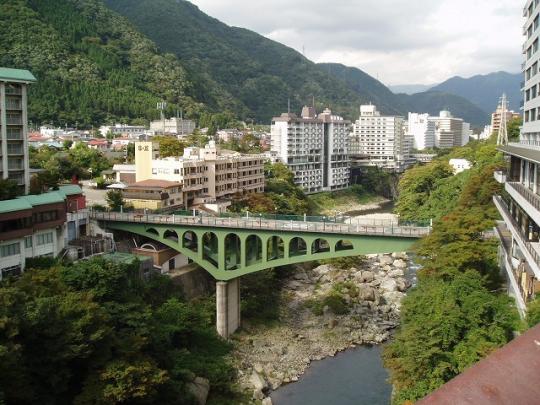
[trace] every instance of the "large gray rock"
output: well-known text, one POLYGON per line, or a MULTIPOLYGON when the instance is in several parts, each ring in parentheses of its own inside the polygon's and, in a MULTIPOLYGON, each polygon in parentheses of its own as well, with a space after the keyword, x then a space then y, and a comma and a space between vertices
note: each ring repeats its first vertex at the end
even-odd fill
POLYGON ((389 272, 388 276, 394 278, 402 277, 404 276, 404 272, 403 270, 398 268, 399 269, 394 270, 390 272, 389 272))
POLYGON ((265 380, 260 374, 255 371, 253 371, 252 375, 251 375, 249 380, 252 386, 257 390, 262 392, 263 390, 267 388, 267 384, 265 380))
POLYGON ((360 286, 359 288, 359 292, 358 296, 361 301, 375 301, 375 289, 369 286, 360 286))
POLYGON ((391 265, 393 262, 393 260, 391 256, 388 256, 384 255, 379 257, 379 263, 383 266, 387 265, 391 265))
POLYGON ((407 253, 403 252, 395 252, 397 253, 393 253, 392 256, 395 260, 396 259, 408 260, 408 256, 407 253))
POLYGON ((201 377, 196 377, 192 382, 187 384, 187 388, 190 393, 195 397, 197 404, 201 405, 205 405, 207 400, 209 391, 210 389, 210 385, 209 380, 201 377))
POLYGON ((272 401, 270 397, 269 397, 262 399, 262 405, 272 405, 272 401))
POLYGON ((398 288, 397 285, 396 281, 393 279, 389 278, 383 280, 380 286, 380 289, 386 292, 392 292, 397 291, 398 288))
POLYGON ((410 286, 410 284, 406 279, 402 278, 397 278, 396 281, 398 291, 403 292, 405 292, 410 286))
POLYGON ((404 260, 400 259, 398 259, 393 262, 393 266, 400 269, 404 269, 407 268, 407 264, 404 260))
POLYGON ((356 273, 354 277, 357 282, 362 283, 368 283, 372 282, 375 278, 375 274, 373 272, 369 271, 360 271, 356 273))
POLYGON ((328 265, 322 265, 320 266, 319 266, 314 269, 313 268, 313 272, 319 275, 323 275, 329 273, 332 269, 332 267, 328 265))

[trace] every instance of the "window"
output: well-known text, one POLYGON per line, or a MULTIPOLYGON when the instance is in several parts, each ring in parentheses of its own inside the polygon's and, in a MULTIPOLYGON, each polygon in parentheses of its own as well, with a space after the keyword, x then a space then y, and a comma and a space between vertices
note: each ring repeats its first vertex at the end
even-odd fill
POLYGON ((7 257, 14 256, 20 254, 20 244, 18 243, 14 243, 8 245, 0 246, 0 257, 7 257))
POLYGON ((49 233, 37 235, 37 245, 40 246, 53 243, 53 236, 52 232, 49 233))
POLYGON ((25 248, 32 248, 33 244, 32 236, 30 236, 25 238, 25 248))

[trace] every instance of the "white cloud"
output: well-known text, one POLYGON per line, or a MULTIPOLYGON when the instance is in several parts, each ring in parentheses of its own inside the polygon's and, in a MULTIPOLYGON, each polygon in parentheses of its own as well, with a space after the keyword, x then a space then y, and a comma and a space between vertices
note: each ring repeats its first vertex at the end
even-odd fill
POLYGON ((231 25, 248 28, 300 51, 305 48, 307 57, 317 62, 337 62, 359 68, 389 84, 423 83, 430 84, 440 82, 454 75, 469 76, 502 70, 516 72, 520 69, 523 18, 522 11, 523 1, 509 0, 405 0, 335 0, 331 1, 315 0, 192 0, 202 11, 231 25))

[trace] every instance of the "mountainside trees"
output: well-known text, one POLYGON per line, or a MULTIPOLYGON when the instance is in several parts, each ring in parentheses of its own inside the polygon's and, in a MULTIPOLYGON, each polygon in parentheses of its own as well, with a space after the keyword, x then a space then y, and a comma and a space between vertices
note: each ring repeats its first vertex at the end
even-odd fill
POLYGON ((396 388, 394 402, 399 404, 420 399, 499 347, 511 340, 515 329, 520 327, 517 313, 512 300, 499 290, 501 283, 497 261, 497 241, 484 238, 483 232, 493 227, 498 214, 492 202, 492 195, 500 191, 500 186, 493 178, 493 171, 501 167, 501 157, 492 144, 474 143, 467 147, 454 150, 448 156, 423 167, 414 169, 407 173, 400 184, 401 195, 396 209, 405 216, 414 216, 413 206, 421 216, 435 218, 433 232, 419 243, 416 250, 423 268, 418 275, 418 285, 404 300, 402 310, 402 324, 393 341, 384 350, 385 365, 390 369, 392 383, 396 388), (451 157, 467 157, 476 164, 472 170, 456 176, 449 175, 445 160, 451 157))

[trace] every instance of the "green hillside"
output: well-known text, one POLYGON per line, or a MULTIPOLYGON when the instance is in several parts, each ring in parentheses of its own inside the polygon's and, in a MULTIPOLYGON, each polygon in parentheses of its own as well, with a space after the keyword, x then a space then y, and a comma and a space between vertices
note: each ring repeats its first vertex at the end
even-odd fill
MULTIPOLYGON (((30 119, 34 122, 78 123, 85 126, 94 125, 109 119, 134 118, 151 118, 156 116, 156 103, 163 98, 169 101, 171 110, 181 105, 188 114, 195 115, 202 111, 203 105, 193 100, 198 88, 189 79, 186 71, 173 55, 161 55, 155 45, 131 27, 127 20, 106 8, 99 0, 11 0, 0 2, 0 66, 30 69, 38 79, 38 83, 30 89, 30 119)), ((226 100, 210 98, 207 104, 226 107, 226 100)))

